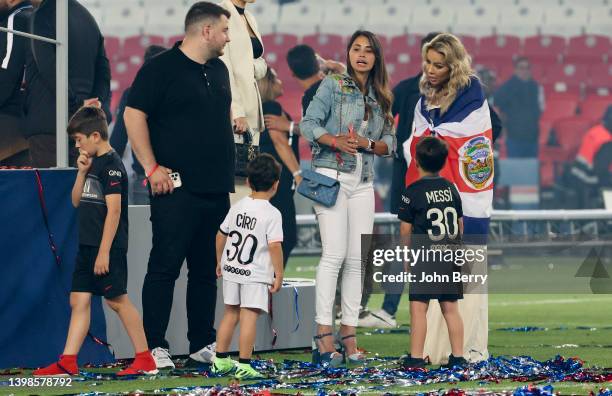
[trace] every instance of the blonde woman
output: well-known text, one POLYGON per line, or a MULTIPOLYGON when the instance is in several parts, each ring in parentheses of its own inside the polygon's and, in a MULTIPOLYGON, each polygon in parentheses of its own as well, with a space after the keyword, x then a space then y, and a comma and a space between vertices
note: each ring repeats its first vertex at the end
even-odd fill
MULTIPOLYGON (((263 42, 254 17, 246 8, 247 4, 254 3, 256 0, 224 0, 219 4, 230 12, 229 27, 230 42, 225 47, 224 54, 221 58, 227 67, 229 72, 232 97, 232 103, 231 107, 235 141, 240 144, 243 140, 240 135, 250 130, 253 134, 253 143, 258 146, 260 134, 265 127, 263 118, 262 103, 256 81, 264 77, 267 69, 266 63, 263 57, 264 49, 263 42)), ((231 195, 232 202, 239 200, 250 192, 243 179, 238 177, 235 188, 237 193, 231 195)))
MULTIPOLYGON (((434 136, 446 142, 449 150, 448 161, 439 175, 454 183, 460 193, 464 216, 464 239, 467 245, 485 249, 492 206, 493 186, 493 157, 490 113, 483 89, 471 66, 471 59, 460 40, 452 34, 441 33, 423 47, 423 74, 420 81, 421 98, 416 104, 412 136, 403 146, 408 168, 405 185, 410 185, 418 179, 418 171, 414 160, 416 144, 425 137, 434 136)), ((411 307, 411 321, 413 338, 423 337, 425 345, 424 349, 411 349, 411 356, 404 362, 406 366, 419 366, 424 356, 428 356, 435 365, 448 359, 451 363, 461 356, 474 360, 487 359, 488 320, 486 285, 474 290, 475 284, 464 284, 466 296, 459 304, 459 310, 463 319, 463 329, 456 330, 465 333, 463 347, 454 347, 452 356, 443 319, 437 304, 428 311, 429 300, 411 307), (427 315, 427 321, 416 319, 423 318, 427 315)), ((475 262, 472 271, 486 271, 486 260, 475 262)), ((437 236, 439 231, 432 230, 437 236)))

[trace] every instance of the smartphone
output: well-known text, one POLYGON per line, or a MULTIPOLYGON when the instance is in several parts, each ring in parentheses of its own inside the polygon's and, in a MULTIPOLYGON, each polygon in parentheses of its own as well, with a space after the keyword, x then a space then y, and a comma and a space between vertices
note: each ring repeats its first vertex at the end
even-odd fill
POLYGON ((182 182, 180 176, 181 175, 177 172, 172 172, 174 173, 170 173, 169 175, 173 183, 174 188, 178 188, 182 186, 182 182))

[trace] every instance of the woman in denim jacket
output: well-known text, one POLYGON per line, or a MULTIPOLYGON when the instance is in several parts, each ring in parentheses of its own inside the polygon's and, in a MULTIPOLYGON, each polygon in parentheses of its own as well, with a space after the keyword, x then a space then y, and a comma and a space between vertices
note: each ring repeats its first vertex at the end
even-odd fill
POLYGON ((347 73, 328 76, 323 80, 300 125, 303 137, 312 143, 313 166, 318 173, 340 180, 340 190, 336 203, 332 208, 315 205, 322 241, 322 256, 317 270, 316 283, 316 296, 317 350, 313 351, 315 361, 338 365, 345 359, 335 351, 332 333, 333 318, 332 313, 338 275, 343 264, 341 289, 342 293, 342 316, 339 340, 349 362, 361 362, 363 357, 357 350, 355 331, 358 320, 362 288, 361 235, 373 233, 375 205, 373 184, 374 156, 389 156, 395 152, 396 142, 391 107, 392 97, 380 42, 372 32, 358 31, 352 35, 347 48, 347 73))

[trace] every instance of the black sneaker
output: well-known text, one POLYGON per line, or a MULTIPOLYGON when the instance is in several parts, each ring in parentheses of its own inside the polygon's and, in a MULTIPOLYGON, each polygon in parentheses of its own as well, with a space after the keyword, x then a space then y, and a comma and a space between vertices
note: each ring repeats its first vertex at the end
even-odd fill
POLYGON ((451 368, 458 367, 462 368, 468 365, 468 361, 462 357, 455 357, 454 355, 450 354, 448 359, 448 363, 446 364, 441 366, 441 367, 446 368, 451 368))
POLYGON ((420 368, 424 368, 426 364, 425 360, 421 358, 414 358, 410 356, 412 355, 407 355, 400 360, 400 367, 405 370, 410 369, 420 368))

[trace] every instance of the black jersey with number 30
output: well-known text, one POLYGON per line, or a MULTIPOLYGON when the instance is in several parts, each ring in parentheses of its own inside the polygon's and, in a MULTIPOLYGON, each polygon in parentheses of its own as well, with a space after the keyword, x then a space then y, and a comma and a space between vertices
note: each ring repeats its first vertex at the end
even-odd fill
POLYGON ((407 187, 402 195, 397 218, 413 225, 412 235, 421 243, 426 242, 438 244, 452 244, 460 241, 459 220, 463 215, 460 195, 454 185, 444 178, 438 176, 434 177, 424 177, 407 187))

